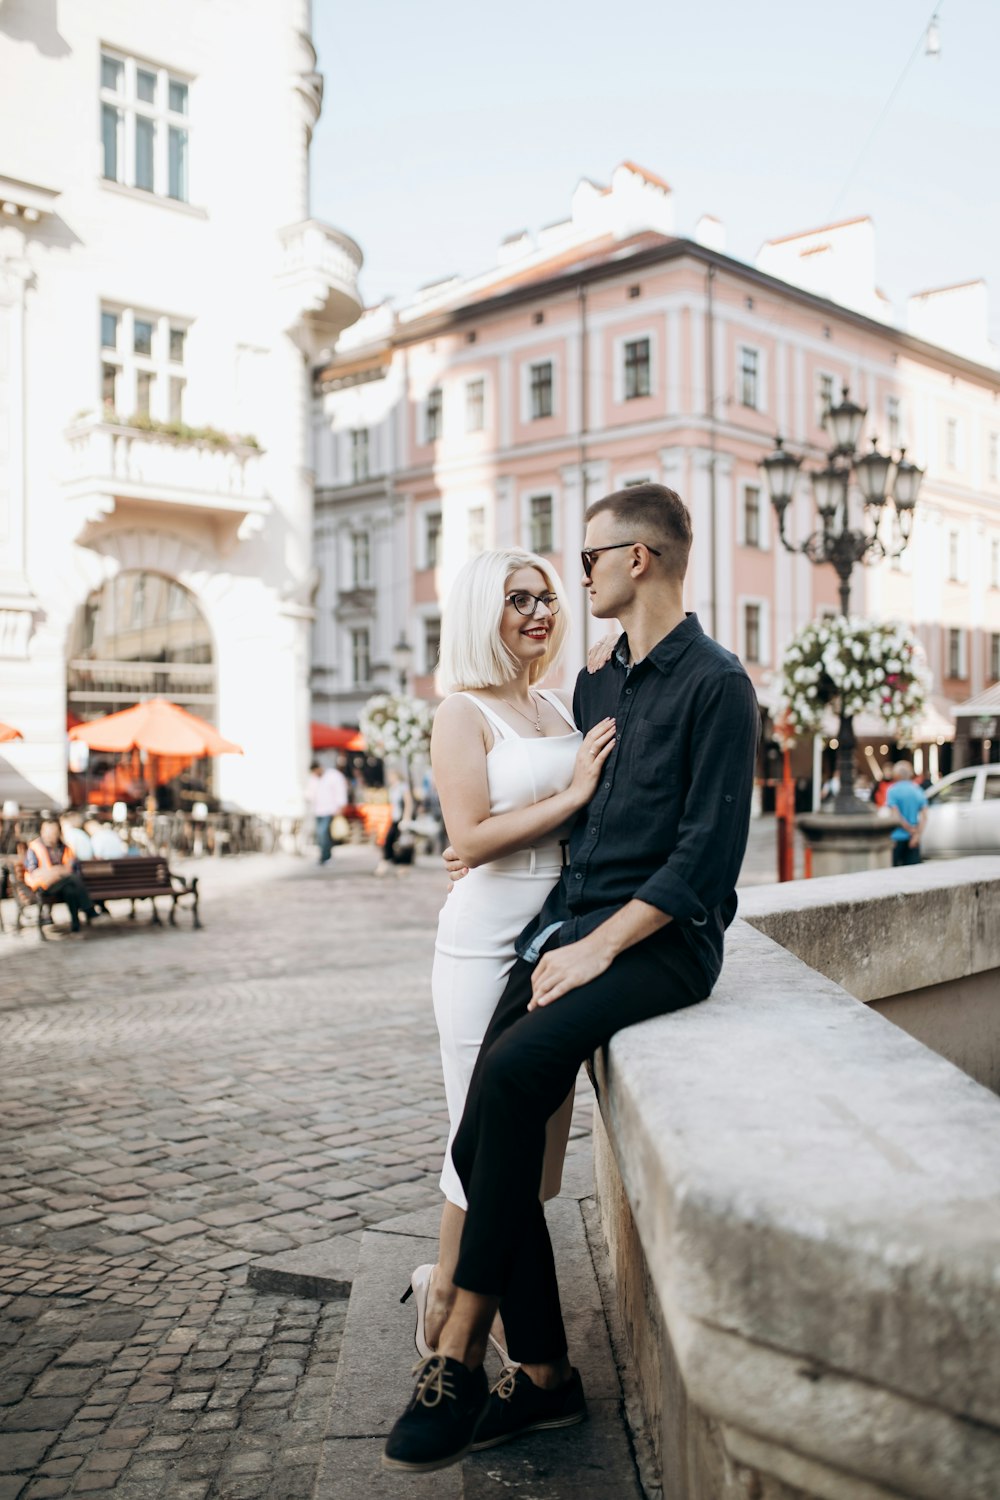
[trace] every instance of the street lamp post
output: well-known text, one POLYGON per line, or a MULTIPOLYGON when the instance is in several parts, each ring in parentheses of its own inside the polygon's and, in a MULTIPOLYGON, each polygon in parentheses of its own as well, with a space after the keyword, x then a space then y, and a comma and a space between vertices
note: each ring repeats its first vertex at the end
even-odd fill
MULTIPOLYGON (((867 410, 851 401, 845 385, 840 403, 828 409, 827 420, 834 441, 823 468, 811 472, 814 497, 820 521, 819 528, 797 544, 786 536, 786 517, 803 459, 786 451, 779 435, 774 451, 761 461, 777 520, 780 540, 787 551, 806 556, 812 563, 832 565, 838 576, 841 612, 849 614, 852 571, 857 564, 871 564, 900 556, 908 544, 923 471, 908 459, 903 448, 896 459, 880 452, 873 437, 871 451, 859 456, 856 451, 867 410), (861 525, 852 525, 851 492, 852 478, 861 494, 862 506, 861 525), (886 517, 887 510, 895 514, 895 528, 886 517)), ((852 718, 841 710, 837 759, 839 789, 834 801, 835 813, 855 815, 870 811, 854 794, 854 753, 856 745, 852 718)))
POLYGON ((405 695, 407 691, 408 676, 414 653, 413 648, 407 639, 405 629, 401 629, 400 638, 391 649, 392 664, 397 676, 400 695, 405 695))

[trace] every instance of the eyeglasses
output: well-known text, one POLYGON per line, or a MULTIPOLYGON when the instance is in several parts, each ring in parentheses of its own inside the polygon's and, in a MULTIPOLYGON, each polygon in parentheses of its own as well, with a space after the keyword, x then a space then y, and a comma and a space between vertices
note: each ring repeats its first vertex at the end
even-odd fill
POLYGON ((519 591, 505 595, 505 602, 513 605, 516 611, 523 616, 530 617, 535 614, 538 605, 542 605, 552 616, 559 612, 559 598, 552 592, 537 596, 525 591, 519 591))
POLYGON ((600 553, 610 550, 616 550, 642 544, 653 555, 658 557, 662 554, 658 549, 654 549, 647 544, 629 541, 616 544, 611 544, 601 547, 585 549, 580 553, 583 570, 586 577, 591 577, 594 560, 600 553))

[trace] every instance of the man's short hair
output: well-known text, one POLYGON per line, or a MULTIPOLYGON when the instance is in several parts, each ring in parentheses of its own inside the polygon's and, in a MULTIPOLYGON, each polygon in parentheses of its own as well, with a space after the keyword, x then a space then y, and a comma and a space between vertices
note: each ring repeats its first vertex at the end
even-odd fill
POLYGON ((58 817, 51 816, 49 817, 44 817, 40 820, 39 829, 40 833, 47 827, 54 827, 58 832, 61 831, 60 826, 60 822, 58 817))
POLYGON ((692 540, 691 517, 687 507, 678 494, 665 486, 650 482, 630 486, 612 493, 596 501, 588 507, 585 516, 586 523, 602 512, 611 512, 623 532, 631 533, 628 539, 661 549, 661 560, 666 571, 675 578, 684 578, 692 540))
POLYGON ((313 761, 310 765, 310 771, 313 772, 322 770, 321 763, 317 761, 313 761))

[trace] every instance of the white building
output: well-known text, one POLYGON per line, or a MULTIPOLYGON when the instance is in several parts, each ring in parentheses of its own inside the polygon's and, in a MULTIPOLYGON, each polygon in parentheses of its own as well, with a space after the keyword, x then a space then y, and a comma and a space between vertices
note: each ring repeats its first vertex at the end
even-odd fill
POLYGON ((358 314, 360 251, 349 238, 309 217, 307 152, 323 96, 305 0, 92 0, 87 4, 0 0, 0 690, 0 717, 24 732, 0 757, 0 798, 62 804, 67 798, 66 714, 88 719, 159 692, 210 719, 247 754, 221 759, 214 770, 218 795, 241 807, 278 814, 299 811, 309 754, 309 637, 314 589, 309 373, 317 357, 358 314))

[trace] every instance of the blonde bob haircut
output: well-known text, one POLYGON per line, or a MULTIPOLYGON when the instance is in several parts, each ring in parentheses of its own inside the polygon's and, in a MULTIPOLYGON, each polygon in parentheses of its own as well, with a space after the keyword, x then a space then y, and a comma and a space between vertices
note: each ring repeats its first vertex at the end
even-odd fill
POLYGON ((569 628, 568 607, 564 586, 557 572, 539 555, 517 548, 486 550, 465 563, 456 576, 443 613, 440 652, 440 672, 445 691, 451 692, 503 685, 514 678, 519 667, 501 639, 499 629, 506 604, 505 599, 509 577, 521 568, 533 567, 543 575, 546 590, 558 596, 559 605, 546 653, 530 667, 529 680, 532 685, 544 677, 556 663, 569 628))

